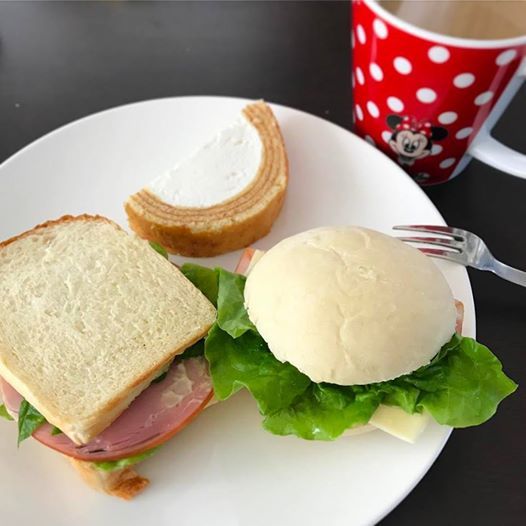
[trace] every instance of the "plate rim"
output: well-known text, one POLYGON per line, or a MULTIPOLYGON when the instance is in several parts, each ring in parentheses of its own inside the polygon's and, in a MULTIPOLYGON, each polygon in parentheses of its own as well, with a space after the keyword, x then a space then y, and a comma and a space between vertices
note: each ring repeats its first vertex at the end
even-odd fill
MULTIPOLYGON (((63 124, 51 130, 27 144, 6 158, 0 165, 0 180, 3 170, 32 148, 36 146, 57 134, 68 131, 68 129, 81 125, 86 121, 121 111, 133 110, 133 108, 154 103, 160 103, 178 100, 185 100, 206 99, 212 101, 235 101, 241 103, 248 103, 264 99, 251 99, 243 97, 235 97, 224 95, 199 95, 171 96, 134 101, 100 110, 63 124)), ((382 157, 389 163, 392 171, 397 173, 400 179, 404 179, 416 188, 421 198, 425 200, 430 207, 434 209, 443 225, 447 224, 442 214, 423 190, 400 166, 380 150, 357 135, 352 130, 325 118, 306 111, 282 104, 265 100, 271 107, 306 115, 308 117, 336 127, 339 131, 351 135, 353 140, 358 140, 370 155, 382 157)), ((390 514, 415 488, 429 471, 444 448, 451 435, 453 429, 449 428, 445 434, 441 443, 428 463, 422 465, 417 477, 391 505, 375 515, 374 523, 378 522, 390 514)), ((473 338, 476 334, 476 313, 471 282, 465 267, 463 273, 466 281, 469 304, 467 308, 473 313, 473 338)))

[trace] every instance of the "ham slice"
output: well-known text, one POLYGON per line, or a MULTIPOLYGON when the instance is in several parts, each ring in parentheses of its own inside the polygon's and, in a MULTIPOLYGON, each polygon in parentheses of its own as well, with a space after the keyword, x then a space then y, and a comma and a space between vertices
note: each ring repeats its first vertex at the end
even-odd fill
POLYGON ((23 399, 23 397, 7 382, 0 377, 0 392, 2 399, 9 414, 17 421, 18 418, 19 407, 23 399))
POLYGON ((251 247, 246 247, 243 251, 236 267, 235 272, 239 274, 247 275, 251 260, 255 253, 255 249, 251 247))
MULTIPOLYGON (((64 434, 52 435, 53 425, 45 424, 36 430, 33 437, 47 446, 73 458, 88 461, 109 461, 136 455, 160 445, 168 440, 190 422, 207 404, 212 396, 213 390, 205 358, 191 358, 183 361, 177 361, 172 365, 164 379, 157 383, 153 383, 136 398, 127 409, 107 428, 98 436, 86 445, 77 446, 64 434)), ((22 399, 21 395, 2 379, 1 384, 4 401, 8 411, 16 417, 22 399)))
POLYGON ((456 333, 461 334, 462 334, 463 321, 464 317, 464 306, 462 302, 458 300, 455 300, 455 305, 457 314, 456 319, 456 333))

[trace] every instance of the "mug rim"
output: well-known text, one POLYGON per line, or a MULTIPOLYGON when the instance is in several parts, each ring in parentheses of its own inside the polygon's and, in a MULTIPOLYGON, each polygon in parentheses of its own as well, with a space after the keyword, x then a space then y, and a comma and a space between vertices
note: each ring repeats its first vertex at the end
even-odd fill
POLYGON ((433 41, 437 43, 455 46, 464 48, 495 49, 507 48, 517 46, 526 45, 526 35, 502 39, 493 39, 489 40, 455 37, 438 33, 424 29, 403 20, 385 9, 379 4, 377 0, 363 0, 364 3, 377 15, 399 29, 423 39, 433 41))

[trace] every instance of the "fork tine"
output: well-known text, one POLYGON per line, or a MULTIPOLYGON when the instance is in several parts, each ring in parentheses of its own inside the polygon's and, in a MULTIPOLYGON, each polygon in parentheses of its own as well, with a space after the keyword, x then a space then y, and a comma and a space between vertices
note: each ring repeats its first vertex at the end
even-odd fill
POLYGON ((402 230, 425 233, 436 234, 448 236, 451 236, 460 241, 463 241, 467 236, 467 232, 461 229, 447 226, 429 225, 398 225, 393 227, 394 230, 402 230))
POLYGON ((418 236, 420 237, 403 237, 398 237, 396 238, 402 241, 412 243, 421 243, 440 246, 453 249, 461 253, 463 246, 462 242, 458 241, 454 238, 447 238, 443 237, 441 238, 418 236))
POLYGON ((455 251, 438 249, 430 248, 419 248, 420 251, 427 256, 446 260, 461 264, 465 266, 467 265, 467 260, 459 253, 455 251))

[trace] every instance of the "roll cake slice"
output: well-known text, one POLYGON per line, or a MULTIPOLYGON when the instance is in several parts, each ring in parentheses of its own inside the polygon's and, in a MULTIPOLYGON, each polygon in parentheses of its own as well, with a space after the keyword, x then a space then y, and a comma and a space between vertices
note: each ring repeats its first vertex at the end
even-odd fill
POLYGON ((288 180, 288 162, 284 143, 279 126, 270 107, 264 101, 257 101, 246 106, 233 124, 222 130, 209 142, 188 158, 155 179, 138 192, 130 196, 124 204, 130 226, 139 236, 163 245, 169 252, 191 257, 213 256, 246 247, 269 232, 282 207, 288 180))

